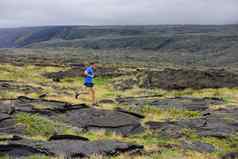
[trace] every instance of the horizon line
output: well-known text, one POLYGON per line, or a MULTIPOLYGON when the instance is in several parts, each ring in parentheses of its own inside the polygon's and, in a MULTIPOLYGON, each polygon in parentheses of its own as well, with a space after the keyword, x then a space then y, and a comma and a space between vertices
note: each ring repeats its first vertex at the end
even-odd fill
POLYGON ((108 27, 114 27, 119 26, 124 27, 129 26, 127 27, 134 26, 231 26, 238 25, 238 22, 237 24, 233 23, 235 24, 230 23, 232 24, 123 24, 107 25, 92 25, 84 24, 80 25, 76 24, 77 25, 73 24, 72 25, 64 24, 58 24, 50 25, 52 24, 46 25, 34 25, 24 26, 2 27, 0 25, 0 29, 10 29, 25 28, 29 28, 46 27, 108 27))

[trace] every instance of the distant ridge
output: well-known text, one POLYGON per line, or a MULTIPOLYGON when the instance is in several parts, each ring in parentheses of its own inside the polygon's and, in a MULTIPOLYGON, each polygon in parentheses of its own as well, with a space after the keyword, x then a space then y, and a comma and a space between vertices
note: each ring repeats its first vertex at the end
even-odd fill
POLYGON ((207 53, 217 51, 215 50, 233 49, 237 47, 238 37, 238 25, 161 25, 139 26, 90 26, 84 25, 82 26, 50 26, 28 27, 0 29, 0 48, 21 48, 28 47, 33 48, 56 47, 79 47, 95 49, 126 49, 130 48, 134 49, 155 50, 159 50, 169 52, 174 51, 197 52, 207 53))

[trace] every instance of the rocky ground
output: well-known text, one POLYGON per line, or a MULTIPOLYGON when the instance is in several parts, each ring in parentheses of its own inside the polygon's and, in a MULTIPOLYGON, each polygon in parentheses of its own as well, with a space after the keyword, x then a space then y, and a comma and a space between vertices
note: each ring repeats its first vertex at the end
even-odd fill
POLYGON ((106 158, 121 159, 132 158, 136 159, 147 158, 155 159, 159 158, 164 159, 180 158, 185 159, 232 159, 238 157, 238 95, 237 82, 238 75, 234 72, 223 70, 180 70, 170 69, 150 71, 146 70, 115 68, 99 66, 95 83, 99 107, 91 107, 90 100, 82 87, 82 71, 83 65, 75 65, 71 67, 41 66, 26 65, 16 66, 9 64, 1 64, 0 70, 0 158, 24 158, 35 159, 41 158, 45 159, 52 158, 106 158), (74 98, 76 92, 80 92, 79 100, 74 98))

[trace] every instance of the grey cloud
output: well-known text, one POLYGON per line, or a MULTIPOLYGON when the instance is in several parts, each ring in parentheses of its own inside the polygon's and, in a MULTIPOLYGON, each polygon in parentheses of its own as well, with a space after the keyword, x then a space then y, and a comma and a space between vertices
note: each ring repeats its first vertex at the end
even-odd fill
POLYGON ((238 0, 130 0, 64 0, 0 0, 0 27, 30 26, 47 25, 124 25, 143 24, 141 25, 152 24, 225 24, 238 23, 238 0))

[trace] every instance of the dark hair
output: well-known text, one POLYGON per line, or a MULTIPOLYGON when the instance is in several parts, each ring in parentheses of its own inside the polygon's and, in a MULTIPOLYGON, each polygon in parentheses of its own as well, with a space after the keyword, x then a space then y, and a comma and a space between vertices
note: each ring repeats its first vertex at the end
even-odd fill
POLYGON ((96 62, 91 62, 90 65, 92 65, 96 64, 96 62))

